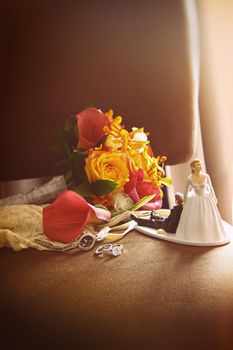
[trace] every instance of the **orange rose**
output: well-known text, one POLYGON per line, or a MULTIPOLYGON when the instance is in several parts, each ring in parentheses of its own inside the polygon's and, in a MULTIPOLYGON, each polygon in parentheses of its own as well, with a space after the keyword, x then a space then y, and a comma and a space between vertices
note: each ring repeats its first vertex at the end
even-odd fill
POLYGON ((90 183, 99 180, 108 180, 116 182, 119 187, 123 186, 128 180, 129 176, 129 171, 127 165, 127 161, 126 156, 124 153, 116 151, 92 151, 89 155, 85 160, 86 164, 85 168, 88 179, 90 183))

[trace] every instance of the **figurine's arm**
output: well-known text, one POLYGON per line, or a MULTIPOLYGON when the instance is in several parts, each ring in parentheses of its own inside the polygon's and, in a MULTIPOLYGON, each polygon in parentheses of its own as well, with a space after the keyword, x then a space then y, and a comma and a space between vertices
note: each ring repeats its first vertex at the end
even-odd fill
POLYGON ((184 192, 184 204, 185 204, 188 194, 190 186, 190 180, 191 179, 187 178, 186 184, 184 192))
POLYGON ((210 177, 208 174, 206 174, 207 178, 207 183, 209 187, 210 192, 215 201, 216 205, 218 202, 218 201, 215 194, 212 184, 210 177))

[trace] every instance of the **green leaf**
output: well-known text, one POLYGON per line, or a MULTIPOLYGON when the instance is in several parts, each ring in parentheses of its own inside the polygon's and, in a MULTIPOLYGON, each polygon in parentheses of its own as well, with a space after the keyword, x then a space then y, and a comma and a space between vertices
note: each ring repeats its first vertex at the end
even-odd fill
POLYGON ((107 180, 98 180, 94 182, 91 185, 93 192, 95 192, 97 196, 103 196, 111 192, 117 187, 117 183, 113 181, 107 180))
POLYGON ((138 209, 143 206, 143 205, 147 203, 155 197, 155 194, 150 195, 146 196, 141 199, 133 206, 128 210, 133 211, 134 211, 138 209))
POLYGON ((85 156, 80 154, 78 158, 76 154, 74 156, 74 151, 78 143, 77 117, 72 115, 65 119, 65 121, 63 129, 59 129, 55 130, 55 135, 58 142, 51 147, 51 151, 55 152, 56 154, 60 155, 60 158, 55 165, 65 165, 70 168, 69 181, 74 178, 73 182, 77 185, 84 181, 83 178, 83 174, 79 174, 81 165, 84 167, 83 160, 85 156), (79 165, 81 159, 82 164, 79 165))
POLYGON ((63 130, 62 131, 62 141, 67 145, 70 150, 72 150, 77 146, 78 140, 77 120, 76 116, 70 115, 65 121, 63 130))
POLYGON ((91 197, 87 196, 86 198, 85 196, 85 199, 89 204, 94 205, 93 201, 91 197))
POLYGON ((87 182, 87 178, 85 170, 85 159, 87 156, 87 154, 85 154, 76 150, 74 150, 71 155, 71 162, 72 176, 73 182, 76 186, 82 183, 83 182, 87 182))
POLYGON ((56 133, 58 141, 55 145, 51 146, 51 150, 57 153, 57 154, 61 154, 66 156, 66 158, 70 159, 72 150, 71 144, 70 146, 69 136, 67 132, 63 130, 57 130, 56 133))
POLYGON ((69 168, 66 173, 64 177, 66 184, 69 185, 72 179, 72 170, 69 168))
POLYGON ((82 196, 84 197, 88 197, 92 194, 92 190, 90 184, 88 183, 83 183, 78 186, 74 187, 73 190, 78 193, 82 196))

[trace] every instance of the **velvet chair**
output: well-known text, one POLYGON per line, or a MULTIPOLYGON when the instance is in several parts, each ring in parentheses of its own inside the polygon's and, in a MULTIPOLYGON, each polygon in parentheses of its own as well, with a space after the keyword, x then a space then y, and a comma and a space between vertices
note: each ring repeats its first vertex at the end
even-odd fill
POLYGON ((57 159, 50 149, 55 140, 55 130, 62 127, 65 119, 68 115, 79 112, 90 102, 105 111, 112 107, 116 115, 122 115, 126 127, 143 126, 150 134, 151 144, 155 154, 166 155, 168 159, 167 164, 177 164, 189 159, 193 153, 195 145, 195 110, 197 102, 194 92, 192 60, 190 56, 189 39, 189 24, 186 20, 186 8, 182 1, 167 3, 163 1, 150 1, 145 5, 138 1, 126 1, 124 5, 116 3, 110 6, 107 1, 94 1, 90 4, 83 1, 62 1, 58 4, 52 1, 37 2, 33 5, 27 0, 20 4, 4 4, 2 14, 4 31, 5 59, 3 63, 3 99, 1 116, 1 181, 37 178, 43 176, 51 176, 59 173, 63 170, 53 166, 57 159))
MULTIPOLYGON (((24 1, 2 2, 1 23, 3 30, 2 44, 5 54, 2 58, 3 78, 3 91, 1 109, 1 187, 3 196, 19 191, 18 185, 24 179, 23 190, 34 186, 39 178, 60 174, 62 170, 54 167, 55 157, 49 150, 53 140, 54 130, 62 126, 65 116, 81 111, 90 101, 103 110, 113 109, 115 113, 123 116, 125 127, 139 126, 150 132, 151 143, 155 154, 167 156, 169 165, 179 164, 190 159, 196 149, 197 89, 190 36, 192 25, 190 14, 192 2, 184 1, 91 1, 24 1)), ((215 249, 181 246, 153 239, 136 232, 132 232, 121 241, 125 248, 121 257, 98 259, 93 255, 93 251, 65 253, 43 252, 28 250, 17 253, 5 248, 0 251, 0 267, 1 339, 6 341, 9 348, 16 344, 32 349, 63 348, 162 349, 230 349, 233 339, 231 329, 233 318, 232 277, 233 255, 231 244, 215 249)))

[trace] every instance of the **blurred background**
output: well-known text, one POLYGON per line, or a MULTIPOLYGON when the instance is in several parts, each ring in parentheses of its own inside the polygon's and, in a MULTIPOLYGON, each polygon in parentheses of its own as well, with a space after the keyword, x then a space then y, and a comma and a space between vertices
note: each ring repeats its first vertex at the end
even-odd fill
POLYGON ((186 178, 190 171, 189 165, 192 158, 197 156, 202 160, 204 169, 209 173, 219 202, 218 206, 223 218, 232 224, 233 178, 233 122, 232 118, 233 106, 231 95, 233 88, 233 3, 229 0, 217 0, 135 1, 129 0, 113 2, 106 1, 50 0, 33 1, 25 0, 0 0, 1 51, 0 64, 1 74, 0 133, 0 188, 2 197, 31 188, 62 172, 63 168, 53 167, 57 157, 49 150, 55 141, 55 130, 62 127, 65 119, 68 115, 77 113, 90 103, 105 111, 112 108, 116 115, 122 115, 126 127, 143 127, 150 132, 151 144, 155 155, 167 155, 167 172, 173 179, 173 187, 168 189, 169 205, 173 206, 174 191, 183 192, 186 178))
MULTIPOLYGON (((195 155, 202 159, 211 178, 218 200, 218 206, 222 216, 226 220, 231 224, 233 221, 233 118, 233 100, 232 96, 233 84, 233 16, 233 2, 229 0, 224 0, 220 2, 216 0, 197 0, 195 4, 197 16, 197 25, 200 53, 199 60, 200 58, 199 115, 201 129, 198 128, 198 136, 196 146, 195 155)), ((184 187, 181 174, 186 174, 190 171, 189 162, 183 164, 172 167, 171 170, 175 179, 174 184, 175 189, 182 192, 184 187)))

